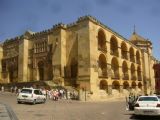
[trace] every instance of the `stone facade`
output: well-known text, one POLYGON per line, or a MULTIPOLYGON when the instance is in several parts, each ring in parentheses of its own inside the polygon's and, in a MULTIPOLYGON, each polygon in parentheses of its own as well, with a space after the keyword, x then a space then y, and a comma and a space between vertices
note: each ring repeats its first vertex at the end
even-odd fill
POLYGON ((154 63, 153 70, 154 68, 155 78, 155 89, 156 93, 160 94, 160 63, 158 61, 155 65, 154 63))
MULTIPOLYGON (((90 16, 80 17, 75 23, 65 25, 61 23, 53 26, 51 29, 40 32, 35 33, 30 31, 26 31, 23 35, 6 41, 1 45, 0 50, 0 57, 1 63, 0 67, 1 71, 0 78, 1 76, 0 83, 15 83, 19 82, 42 81, 52 81, 58 85, 67 86, 71 86, 79 90, 82 95, 85 93, 85 99, 96 99, 100 98, 116 97, 126 95, 130 92, 139 93, 146 93, 148 94, 154 91, 155 82, 154 77, 154 72, 152 67, 156 60, 152 56, 152 44, 150 41, 143 38, 134 32, 129 40, 128 40, 100 22, 96 19, 90 16)), ((84 100, 84 97, 82 96, 80 97, 84 100)))

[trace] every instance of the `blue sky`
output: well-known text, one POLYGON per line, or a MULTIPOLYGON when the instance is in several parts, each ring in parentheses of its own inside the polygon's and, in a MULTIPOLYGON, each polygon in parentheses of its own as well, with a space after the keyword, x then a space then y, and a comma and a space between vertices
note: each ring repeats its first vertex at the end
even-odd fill
POLYGON ((3 41, 10 38, 23 34, 26 30, 30 30, 36 32, 44 30, 50 28, 55 24, 61 22, 67 24, 76 21, 78 17, 86 15, 90 15, 95 17, 104 24, 108 26, 123 36, 128 39, 131 35, 133 31, 134 25, 136 26, 136 32, 140 35, 152 41, 153 45, 153 53, 156 58, 160 60, 160 4, 160 0, 0 0, 0 40, 3 41))

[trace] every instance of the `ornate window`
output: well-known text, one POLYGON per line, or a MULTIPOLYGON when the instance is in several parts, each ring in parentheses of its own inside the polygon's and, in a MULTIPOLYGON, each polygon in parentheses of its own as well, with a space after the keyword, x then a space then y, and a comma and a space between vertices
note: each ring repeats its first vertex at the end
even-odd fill
POLYGON ((43 42, 38 42, 34 44, 34 53, 36 53, 47 52, 47 41, 41 41, 43 42))

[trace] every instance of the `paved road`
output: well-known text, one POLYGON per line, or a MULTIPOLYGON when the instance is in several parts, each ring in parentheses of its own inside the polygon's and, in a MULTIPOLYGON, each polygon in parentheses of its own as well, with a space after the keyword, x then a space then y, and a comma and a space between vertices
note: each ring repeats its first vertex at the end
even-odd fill
POLYGON ((58 101, 46 100, 48 101, 44 104, 38 104, 34 105, 26 104, 17 104, 15 95, 11 93, 1 93, 0 96, 0 102, 2 102, 12 107, 12 108, 16 114, 19 119, 20 120, 159 120, 160 118, 146 117, 135 118, 133 115, 133 112, 129 112, 125 110, 125 102, 124 100, 120 100, 103 102, 84 102, 74 101, 62 100, 58 101))

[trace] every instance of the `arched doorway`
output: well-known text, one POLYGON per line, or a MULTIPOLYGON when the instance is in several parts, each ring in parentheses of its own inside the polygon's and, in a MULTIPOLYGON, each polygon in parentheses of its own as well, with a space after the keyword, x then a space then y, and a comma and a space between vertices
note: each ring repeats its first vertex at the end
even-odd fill
POLYGON ((112 94, 116 96, 119 95, 120 91, 120 83, 117 81, 113 81, 112 86, 112 94))
POLYGON ((39 80, 42 80, 40 81, 44 80, 44 62, 43 61, 39 61, 38 64, 38 68, 39 76, 39 80))
POLYGON ((129 84, 126 80, 123 84, 123 93, 126 95, 128 95, 130 90, 129 85, 129 84))
POLYGON ((113 81, 112 85, 112 89, 115 89, 119 91, 120 89, 120 85, 118 81, 113 81))
POLYGON ((99 85, 100 89, 101 90, 108 90, 108 86, 107 81, 103 80, 100 81, 100 87, 99 85))
POLYGON ((136 82, 132 82, 132 89, 136 89, 136 82))
POLYGON ((141 89, 142 89, 142 83, 140 81, 138 84, 138 88, 141 89))
POLYGON ((123 84, 123 89, 125 89, 129 90, 129 84, 126 80, 123 84))

